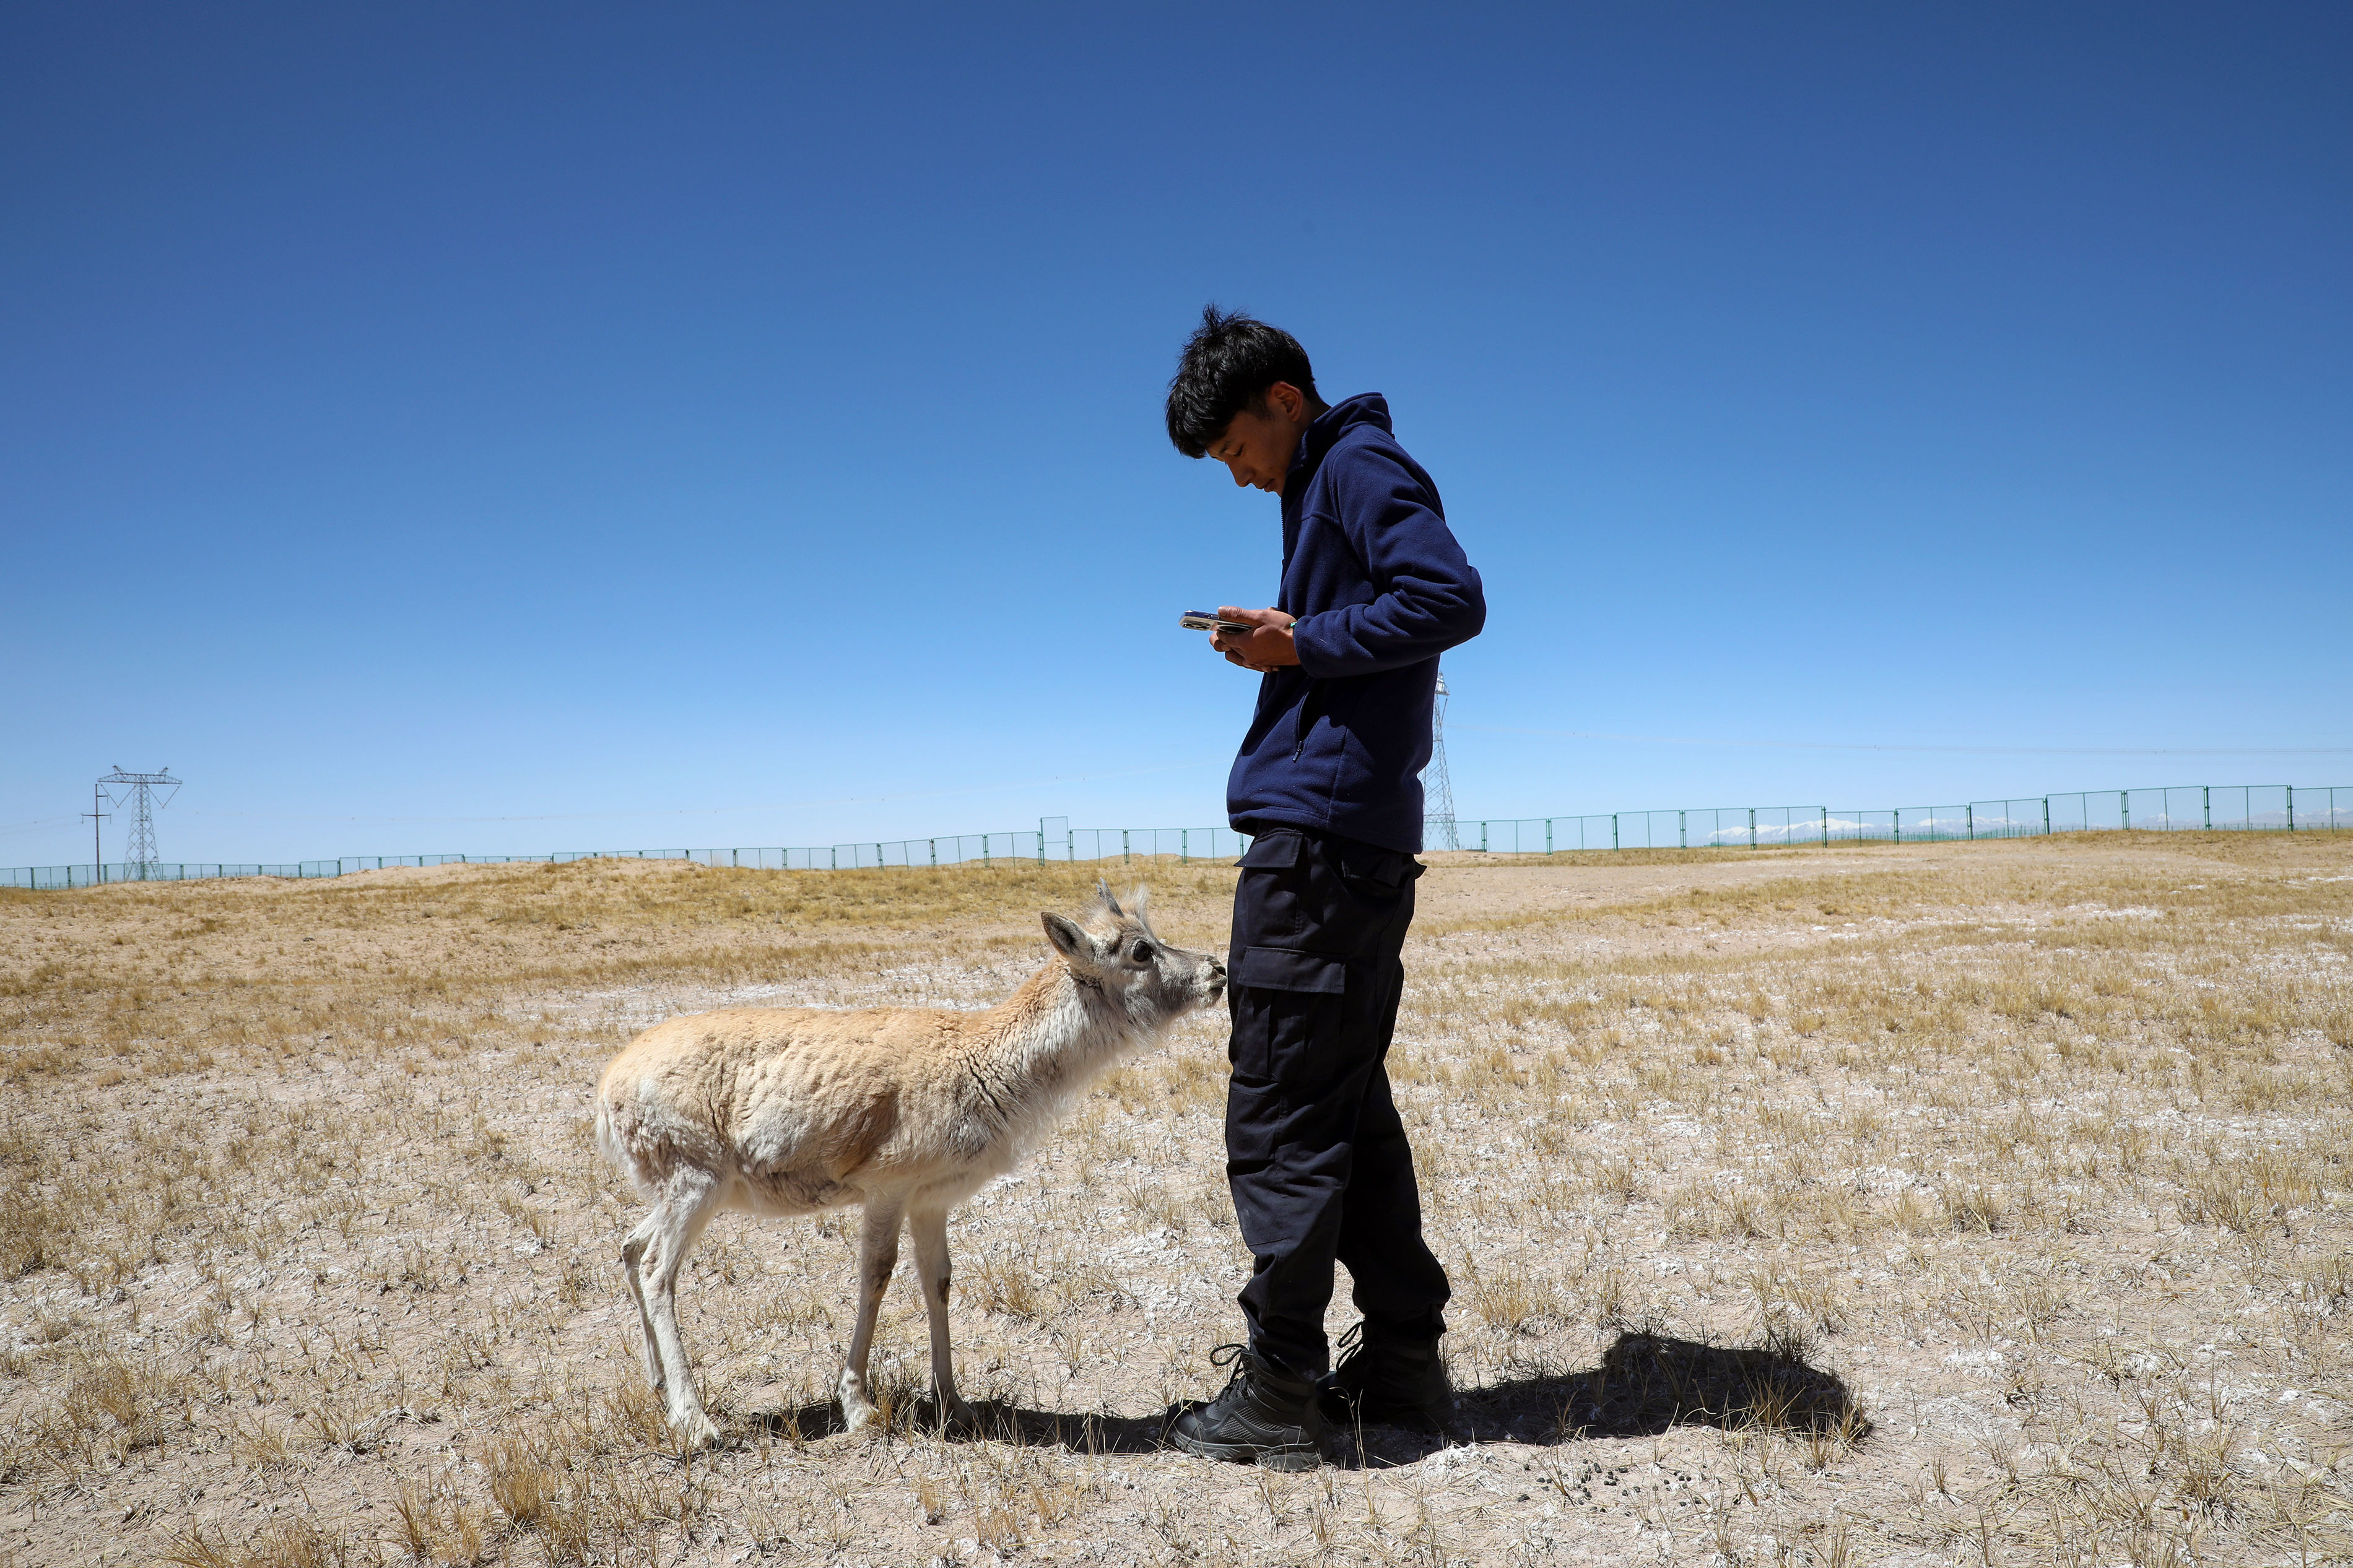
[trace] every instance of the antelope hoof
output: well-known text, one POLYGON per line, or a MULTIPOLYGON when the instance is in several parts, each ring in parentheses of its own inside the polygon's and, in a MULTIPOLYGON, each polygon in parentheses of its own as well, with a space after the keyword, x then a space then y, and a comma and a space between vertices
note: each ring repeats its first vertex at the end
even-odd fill
POLYGON ((691 1412, 684 1418, 673 1417, 671 1425, 684 1447, 691 1451, 718 1447, 721 1435, 715 1426, 702 1411, 691 1412))
POLYGON ((846 1433, 855 1435, 864 1431, 877 1417, 879 1410, 866 1394, 862 1379, 846 1371, 838 1384, 838 1395, 841 1405, 846 1433))
POLYGON ((973 1406, 961 1397, 953 1395, 942 1405, 940 1414, 942 1431, 978 1436, 983 1430, 980 1417, 973 1406))

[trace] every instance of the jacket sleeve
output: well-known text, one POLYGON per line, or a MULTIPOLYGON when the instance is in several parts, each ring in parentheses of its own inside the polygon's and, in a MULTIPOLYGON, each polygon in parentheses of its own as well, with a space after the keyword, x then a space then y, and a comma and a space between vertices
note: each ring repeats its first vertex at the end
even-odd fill
POLYGON ((1433 503, 1426 481, 1406 464, 1377 447, 1336 449, 1326 460, 1340 525, 1377 590, 1371 603, 1347 605, 1302 618, 1293 627, 1303 672, 1314 679, 1378 673, 1427 660, 1479 635, 1486 615, 1482 581, 1433 503))

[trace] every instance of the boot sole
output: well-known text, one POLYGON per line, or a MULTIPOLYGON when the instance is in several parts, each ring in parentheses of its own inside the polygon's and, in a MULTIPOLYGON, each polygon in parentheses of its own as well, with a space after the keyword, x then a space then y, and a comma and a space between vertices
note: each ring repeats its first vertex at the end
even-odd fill
POLYGON ((1250 1463, 1278 1472, 1296 1473, 1314 1469, 1324 1462, 1320 1448, 1313 1444, 1266 1446, 1250 1444, 1212 1442, 1171 1433, 1171 1441, 1179 1448, 1195 1456, 1229 1462, 1250 1463))

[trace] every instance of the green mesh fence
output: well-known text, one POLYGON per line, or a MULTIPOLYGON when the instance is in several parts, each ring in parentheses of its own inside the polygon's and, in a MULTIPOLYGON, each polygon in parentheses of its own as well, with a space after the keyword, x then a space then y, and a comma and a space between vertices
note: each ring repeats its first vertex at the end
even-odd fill
MULTIPOLYGON (((1426 825, 1426 849, 1520 855, 1624 849, 1762 847, 1855 841, 1925 842, 1989 839, 2104 830, 2337 831, 2353 829, 2353 787, 2200 785, 2083 792, 1942 805, 1858 809, 1790 805, 1669 809, 1533 818, 1433 820, 1426 825)), ((391 868, 470 864, 559 863, 593 858, 679 859, 707 865, 776 870, 828 870, 901 867, 979 867, 1102 861, 1232 859, 1249 838, 1228 828, 1076 828, 1051 817, 1035 830, 846 843, 824 847, 635 850, 595 849, 519 856, 447 854, 357 857, 275 864, 121 863, 0 868, 0 888, 59 889, 130 881, 175 881, 241 877, 322 878, 391 868)))

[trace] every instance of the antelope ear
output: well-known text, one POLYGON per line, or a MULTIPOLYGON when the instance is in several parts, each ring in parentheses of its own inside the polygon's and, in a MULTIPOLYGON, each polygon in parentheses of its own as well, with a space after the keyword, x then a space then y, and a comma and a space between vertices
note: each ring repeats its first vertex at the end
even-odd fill
POLYGON ((1093 938, 1076 923, 1059 914, 1043 910, 1040 919, 1050 942, 1067 960, 1092 968, 1099 966, 1101 955, 1093 938))
POLYGON ((1108 913, 1115 920, 1124 918, 1120 905, 1105 880, 1099 878, 1096 887, 1096 896, 1108 913))

